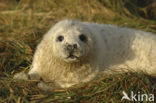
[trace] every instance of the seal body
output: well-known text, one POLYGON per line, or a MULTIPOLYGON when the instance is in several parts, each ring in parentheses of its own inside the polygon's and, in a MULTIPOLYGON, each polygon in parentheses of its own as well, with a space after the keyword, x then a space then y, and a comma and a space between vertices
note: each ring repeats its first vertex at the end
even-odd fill
POLYGON ((42 81, 53 82, 62 88, 67 88, 75 84, 78 84, 82 82, 86 82, 92 79, 100 72, 109 73, 113 73, 114 70, 121 73, 129 71, 136 72, 140 72, 142 71, 154 76, 156 73, 156 35, 148 32, 128 28, 124 28, 116 26, 104 24, 90 23, 86 22, 82 22, 74 20, 62 20, 54 25, 44 36, 42 40, 37 47, 36 51, 34 55, 32 67, 28 74, 29 74, 32 79, 36 77, 34 76, 36 75, 44 80, 42 81))

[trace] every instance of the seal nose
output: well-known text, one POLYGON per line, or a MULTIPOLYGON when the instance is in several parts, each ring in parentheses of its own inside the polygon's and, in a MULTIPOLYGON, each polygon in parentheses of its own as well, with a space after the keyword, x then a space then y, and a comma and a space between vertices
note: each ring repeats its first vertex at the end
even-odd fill
POLYGON ((77 44, 72 44, 74 45, 68 44, 67 46, 67 50, 72 51, 78 50, 77 49, 77 44))
POLYGON ((77 44, 74 44, 73 47, 73 49, 77 49, 77 44))

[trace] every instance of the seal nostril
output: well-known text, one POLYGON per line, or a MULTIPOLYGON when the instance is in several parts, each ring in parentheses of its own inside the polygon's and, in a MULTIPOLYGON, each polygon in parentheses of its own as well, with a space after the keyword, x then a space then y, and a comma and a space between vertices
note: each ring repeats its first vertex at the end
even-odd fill
POLYGON ((70 50, 72 50, 72 45, 67 45, 67 49, 70 50))
POLYGON ((74 44, 73 47, 75 49, 77 49, 77 44, 74 44))

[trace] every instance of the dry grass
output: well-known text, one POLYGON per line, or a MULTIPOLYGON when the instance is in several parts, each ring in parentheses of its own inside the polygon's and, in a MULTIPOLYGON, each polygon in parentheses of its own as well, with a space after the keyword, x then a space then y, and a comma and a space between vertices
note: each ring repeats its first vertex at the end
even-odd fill
MULTIPOLYGON (((90 83, 86 83, 70 89, 66 90, 62 90, 56 91, 51 94, 46 94, 40 91, 36 86, 36 81, 17 81, 12 79, 13 74, 17 72, 25 70, 27 71, 31 65, 32 59, 33 54, 36 46, 40 41, 43 35, 53 24, 62 19, 68 18, 101 23, 112 24, 134 28, 152 32, 156 33, 156 28, 155 15, 151 16, 151 15, 148 16, 148 9, 151 4, 150 0, 143 3, 142 4, 138 3, 140 0, 122 0, 63 0, 21 0, 18 2, 15 0, 1 0, 0 3, 0 102, 5 103, 21 103, 34 102, 38 103, 61 102, 84 103, 97 102, 107 103, 110 102, 119 103, 121 99, 123 90, 128 92, 133 91, 140 91, 143 93, 156 93, 156 88, 155 79, 142 73, 138 74, 133 73, 120 75, 109 76, 105 76, 96 79, 90 83)), ((127 103, 127 101, 121 101, 123 102, 127 103)))

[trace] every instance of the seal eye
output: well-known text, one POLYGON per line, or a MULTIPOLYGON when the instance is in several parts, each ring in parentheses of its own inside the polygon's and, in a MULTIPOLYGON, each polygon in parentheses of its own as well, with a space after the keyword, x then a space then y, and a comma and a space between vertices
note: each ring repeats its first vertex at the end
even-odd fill
POLYGON ((63 42, 64 37, 62 36, 58 36, 57 39, 57 41, 61 42, 62 40, 63 42))
POLYGON ((82 33, 79 37, 80 40, 84 42, 88 41, 87 40, 86 36, 83 34, 82 33))

